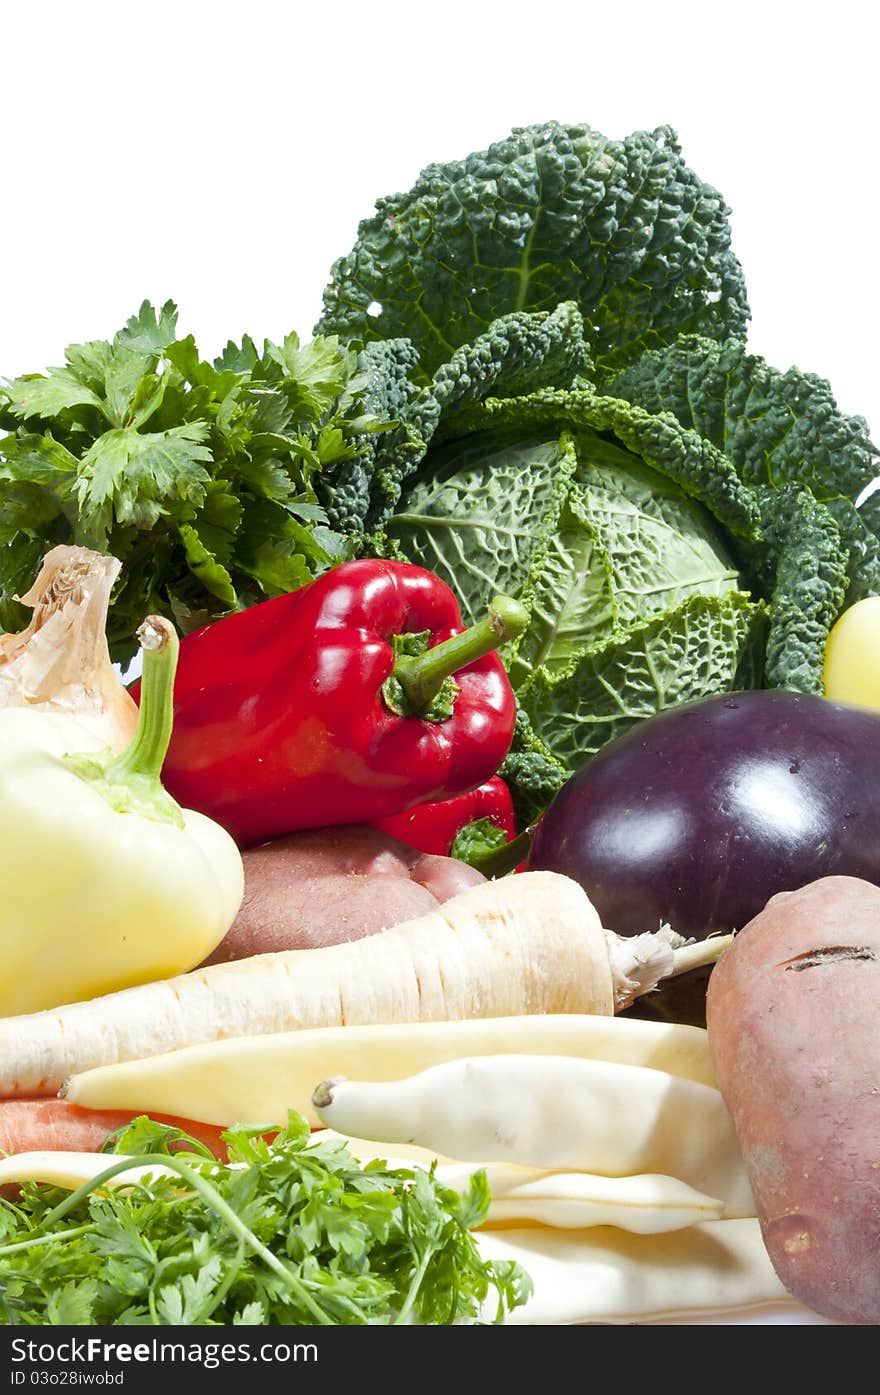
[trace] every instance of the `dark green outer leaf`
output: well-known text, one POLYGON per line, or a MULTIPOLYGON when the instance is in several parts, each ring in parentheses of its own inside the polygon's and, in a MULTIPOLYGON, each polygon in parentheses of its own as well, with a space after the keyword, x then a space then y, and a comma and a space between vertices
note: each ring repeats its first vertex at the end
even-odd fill
POLYGON ((359 357, 357 371, 348 388, 348 394, 357 394, 365 411, 378 420, 398 423, 393 429, 379 434, 368 433, 360 442, 361 448, 356 457, 322 471, 316 479, 316 489, 332 526, 345 532, 364 534, 383 523, 399 498, 402 481, 414 470, 424 454, 425 443, 408 417, 417 392, 410 378, 418 359, 411 344, 404 340, 391 340, 385 343, 370 343, 359 357))
POLYGON ((827 507, 837 523, 842 539, 848 550, 848 572, 850 583, 846 598, 849 605, 867 596, 880 594, 880 492, 872 494, 857 508, 846 499, 828 500, 827 507))
POLYGON ((767 643, 765 670, 765 686, 823 694, 823 666, 828 634, 843 605, 848 586, 847 567, 848 553, 841 541, 840 532, 831 513, 808 492, 791 486, 776 492, 773 501, 775 516, 766 520, 777 560, 772 594, 771 623, 767 643))
POLYGON ((405 336, 417 346, 423 370, 430 375, 460 345, 475 340, 498 316, 521 310, 551 310, 564 301, 575 300, 593 329, 593 348, 599 362, 623 365, 643 350, 670 342, 681 332, 700 332, 716 339, 742 332, 749 313, 741 270, 731 250, 727 210, 719 195, 684 164, 674 132, 666 126, 613 142, 587 127, 549 124, 516 129, 508 138, 461 161, 427 166, 410 192, 379 200, 375 216, 361 223, 354 250, 335 264, 325 295, 321 332, 335 332, 351 343, 405 336))
POLYGON ((776 489, 787 483, 803 486, 824 503, 841 496, 853 500, 880 470, 880 453, 871 441, 865 419, 843 415, 838 409, 828 381, 792 367, 786 373, 771 367, 761 357, 749 353, 744 341, 732 339, 722 344, 689 335, 672 347, 649 353, 610 382, 607 391, 640 405, 650 413, 669 412, 722 450, 743 481, 755 487, 765 485, 776 489))
POLYGON ((488 331, 471 344, 462 346, 435 373, 431 383, 414 405, 410 414, 424 440, 430 442, 440 427, 440 436, 453 433, 455 416, 469 406, 479 404, 487 398, 510 398, 526 396, 543 388, 567 388, 590 368, 582 316, 573 302, 566 302, 550 313, 514 313, 497 319, 488 331))
POLYGON ((829 382, 794 368, 781 372, 750 352, 740 339, 719 344, 689 336, 676 345, 647 355, 614 379, 609 389, 652 411, 671 410, 685 426, 695 428, 722 450, 744 482, 753 486, 762 517, 764 544, 756 563, 765 593, 773 596, 773 621, 768 642, 766 683, 821 693, 822 656, 829 629, 843 605, 880 591, 880 535, 876 513, 870 501, 859 511, 854 502, 880 470, 880 457, 863 419, 839 412, 829 382))

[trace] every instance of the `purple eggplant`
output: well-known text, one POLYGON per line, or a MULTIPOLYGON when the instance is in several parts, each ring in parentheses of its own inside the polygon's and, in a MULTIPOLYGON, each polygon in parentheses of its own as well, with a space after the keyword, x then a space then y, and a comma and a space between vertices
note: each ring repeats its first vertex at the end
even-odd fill
POLYGON ((624 935, 653 929, 665 921, 682 934, 699 937, 742 927, 778 892, 793 890, 826 875, 845 874, 880 884, 880 713, 812 696, 780 690, 743 692, 698 701, 665 711, 637 725, 590 760, 561 790, 539 823, 528 866, 563 872, 583 884, 606 926, 624 935))

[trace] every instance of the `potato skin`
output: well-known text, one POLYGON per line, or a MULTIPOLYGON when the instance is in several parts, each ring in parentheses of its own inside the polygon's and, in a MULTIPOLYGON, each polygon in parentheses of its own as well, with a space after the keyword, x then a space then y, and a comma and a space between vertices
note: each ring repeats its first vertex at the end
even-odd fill
POLYGON ((440 903, 485 880, 482 874, 459 860, 420 852, 370 826, 342 826, 292 834, 244 851, 244 898, 238 915, 223 941, 203 963, 207 965, 293 949, 318 948, 364 937, 433 911, 440 903))
POLYGON ((707 1003, 709 1041, 717 1080, 741 1145, 767 1250, 780 1280, 795 1297, 819 1313, 851 1325, 880 1323, 880 888, 854 877, 826 877, 793 892, 779 894, 745 927, 711 973, 707 1003))

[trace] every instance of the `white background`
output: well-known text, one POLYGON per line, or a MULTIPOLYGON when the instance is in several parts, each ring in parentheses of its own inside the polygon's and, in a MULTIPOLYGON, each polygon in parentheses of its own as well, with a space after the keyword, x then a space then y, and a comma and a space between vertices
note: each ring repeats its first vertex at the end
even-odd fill
POLYGON ((307 4, 265 0, 164 0, 6 3, 0 7, 2 156, 0 377, 59 363, 66 342, 110 336, 145 297, 179 302, 181 327, 209 354, 246 331, 258 339, 312 331, 332 260, 348 250, 377 196, 408 188, 424 163, 462 157, 523 124, 551 119, 588 123, 613 138, 668 122, 678 130, 686 159, 732 206, 735 249, 744 265, 753 313, 751 345, 780 368, 795 363, 830 378, 842 409, 865 416, 880 436, 877 147, 880 130, 871 4, 837 0, 834 4, 617 0, 518 4, 370 0, 307 4))

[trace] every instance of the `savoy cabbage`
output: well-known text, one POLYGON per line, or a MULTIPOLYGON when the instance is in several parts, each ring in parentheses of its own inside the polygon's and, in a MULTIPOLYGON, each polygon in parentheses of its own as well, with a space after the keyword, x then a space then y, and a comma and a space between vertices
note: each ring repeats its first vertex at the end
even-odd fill
POLYGON ((531 628, 505 655, 520 703, 517 733, 507 767, 525 809, 534 812, 582 760, 634 721, 677 702, 738 687, 766 685, 821 692, 824 642, 843 605, 880 590, 879 496, 858 509, 859 495, 878 473, 878 454, 863 419, 840 414, 827 381, 795 368, 779 371, 748 350, 747 297, 722 198, 684 165, 675 134, 666 127, 612 143, 591 129, 551 123, 523 129, 462 161, 426 167, 411 191, 380 200, 349 254, 334 264, 319 328, 368 353, 386 339, 416 353, 405 420, 424 446, 397 474, 398 496, 371 494, 367 546, 387 548, 439 571, 457 591, 468 619, 478 616, 492 590, 513 591, 531 607, 531 628), (567 360, 558 333, 563 324, 572 349, 567 360))
POLYGON ((385 527, 404 555, 431 567, 457 591, 466 620, 475 621, 484 612, 487 596, 499 590, 520 596, 531 612, 530 626, 504 653, 528 728, 521 725, 517 747, 540 754, 557 769, 557 785, 589 755, 636 720, 671 704, 737 686, 745 672, 759 671, 767 608, 745 592, 741 558, 757 552, 760 525, 748 493, 715 448, 669 421, 581 387, 573 392, 548 392, 468 410, 466 431, 431 450, 385 527), (713 487, 698 490, 707 470, 713 487))

